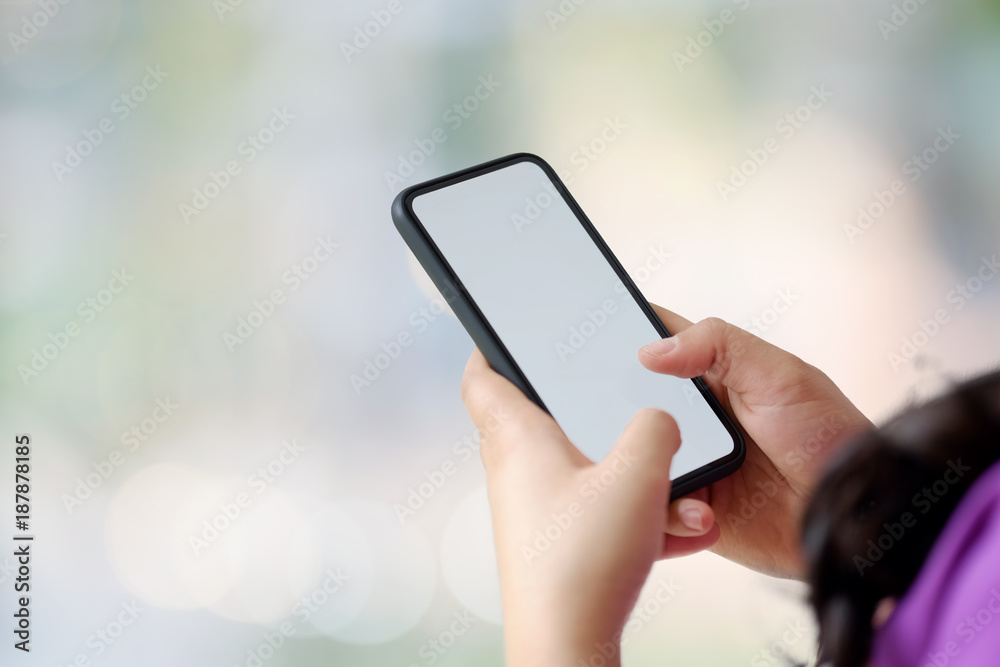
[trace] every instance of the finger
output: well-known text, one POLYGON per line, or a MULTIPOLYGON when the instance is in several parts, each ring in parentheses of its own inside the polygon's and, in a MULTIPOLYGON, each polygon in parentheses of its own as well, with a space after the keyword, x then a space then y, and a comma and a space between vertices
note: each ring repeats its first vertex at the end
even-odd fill
POLYGON ((716 381, 738 393, 748 392, 757 386, 762 376, 781 372, 790 368, 789 359, 798 359, 743 330, 716 318, 708 318, 668 338, 649 344, 639 351, 639 360, 650 370, 683 378, 704 377, 709 380, 716 381))
POLYGON ((694 324, 682 316, 655 304, 650 304, 657 315, 667 329, 673 335, 690 327, 694 324))
POLYGON ((708 532, 715 523, 714 511, 706 502, 690 497, 685 497, 671 503, 668 509, 665 531, 669 535, 681 537, 701 536, 708 532))
MULTIPOLYGON (((655 304, 650 304, 655 312, 664 324, 669 332, 673 335, 688 329, 693 326, 692 322, 681 316, 655 304)), ((728 408, 729 402, 723 387, 713 381, 709 380, 708 385, 717 398, 722 401, 724 406, 728 408)))
POLYGON ((575 450, 552 418, 529 399, 514 385, 491 368, 479 350, 475 348, 467 363, 461 384, 461 395, 468 411, 480 433, 480 449, 487 473, 511 462, 517 465, 535 466, 543 470, 554 464, 565 464, 569 449, 575 450))
POLYGON ((681 443, 679 427, 671 415, 661 410, 653 408, 647 408, 639 411, 627 425, 615 446, 605 459, 605 462, 616 459, 633 461, 637 458, 641 461, 646 469, 659 475, 665 475, 669 483, 669 470, 670 464, 681 443))
POLYGON ((624 499, 629 508, 625 509, 633 516, 646 515, 655 527, 664 525, 671 484, 669 471, 672 460, 680 445, 680 433, 676 422, 668 413, 650 408, 642 410, 630 421, 612 450, 597 466, 598 478, 604 486, 607 480, 616 480, 625 475, 629 476, 627 484, 617 484, 615 494, 624 499))
POLYGON ((685 556, 704 551, 715 545, 721 535, 721 530, 718 524, 714 524, 710 530, 704 535, 692 537, 678 537, 671 535, 665 535, 661 559, 675 558, 685 556))

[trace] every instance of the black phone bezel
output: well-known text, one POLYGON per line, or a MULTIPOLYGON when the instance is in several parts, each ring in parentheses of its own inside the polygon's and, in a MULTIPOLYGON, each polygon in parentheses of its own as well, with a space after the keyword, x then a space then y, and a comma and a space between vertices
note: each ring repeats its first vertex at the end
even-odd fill
MULTIPOLYGON (((563 198, 659 334, 664 338, 671 335, 555 171, 546 161, 534 154, 522 152, 499 158, 407 187, 396 196, 391 206, 391 216, 394 224, 402 237, 493 368, 517 386, 537 405, 548 412, 543 402, 463 285, 454 271, 412 210, 412 200, 417 196, 521 162, 530 161, 542 169, 563 198)), ((671 499, 687 495, 735 472, 743 463, 746 453, 744 438, 734 419, 724 409, 701 377, 691 379, 732 437, 734 445, 732 453, 673 480, 671 499)))

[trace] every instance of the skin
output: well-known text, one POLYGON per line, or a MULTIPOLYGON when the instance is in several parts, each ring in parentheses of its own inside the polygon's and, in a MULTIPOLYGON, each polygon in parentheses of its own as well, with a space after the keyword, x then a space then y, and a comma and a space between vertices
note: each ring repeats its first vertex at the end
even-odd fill
POLYGON ((826 375, 799 358, 715 317, 694 324, 664 309, 653 306, 673 337, 647 345, 638 358, 650 371, 686 378, 701 376, 744 431, 747 459, 739 471, 701 491, 670 504, 669 465, 682 440, 672 416, 652 408, 637 413, 605 460, 594 463, 576 449, 550 417, 489 366, 478 350, 472 353, 462 381, 462 397, 483 438, 480 450, 486 473, 500 577, 508 665, 578 665, 600 655, 610 667, 619 664, 618 637, 655 560, 709 549, 731 560, 773 576, 801 578, 803 568, 799 545, 799 524, 810 495, 829 457, 856 433, 873 427, 826 375))

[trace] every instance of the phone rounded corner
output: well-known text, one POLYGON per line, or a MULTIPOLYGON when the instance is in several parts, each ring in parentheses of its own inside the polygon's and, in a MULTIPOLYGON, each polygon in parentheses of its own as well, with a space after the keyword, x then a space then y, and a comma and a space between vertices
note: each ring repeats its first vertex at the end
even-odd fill
POLYGON ((734 466, 734 471, 740 468, 746 459, 747 449, 745 438, 734 422, 735 434, 735 439, 736 449, 733 466, 734 466))
POLYGON ((412 226, 413 222, 409 208, 411 199, 415 191, 415 186, 410 186, 400 191, 394 198, 390 206, 390 215, 396 228, 400 230, 400 225, 412 226))
POLYGON ((504 158, 512 162, 525 161, 529 161, 539 165, 548 167, 549 166, 548 162, 538 155, 529 151, 519 151, 521 152, 514 153, 504 158))
POLYGON ((671 502, 717 482, 737 472, 745 462, 747 450, 744 436, 734 421, 730 420, 733 429, 732 433, 734 446, 733 451, 724 457, 706 465, 700 469, 687 474, 673 481, 670 498, 671 502))
POLYGON ((509 155, 502 159, 509 164, 516 164, 522 162, 528 162, 540 168, 550 180, 557 184, 562 185, 562 181, 554 167, 550 163, 540 156, 531 152, 524 151, 509 155))

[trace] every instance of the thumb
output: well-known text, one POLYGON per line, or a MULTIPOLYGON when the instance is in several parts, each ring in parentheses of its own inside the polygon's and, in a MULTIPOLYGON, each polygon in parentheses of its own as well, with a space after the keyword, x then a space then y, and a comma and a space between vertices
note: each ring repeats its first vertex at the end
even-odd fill
POLYGON ((652 408, 642 410, 632 419, 611 451, 596 467, 597 482, 613 482, 626 475, 629 483, 621 485, 620 494, 630 497, 628 502, 654 508, 665 513, 669 500, 671 484, 670 475, 671 462, 680 445, 680 434, 676 421, 666 412, 652 408))
POLYGON ((753 389, 762 375, 771 373, 787 367, 789 354, 737 327, 717 318, 707 318, 670 337, 653 342, 639 350, 639 361, 650 370, 683 378, 703 376, 708 380, 717 382, 739 393, 745 393, 753 389))

